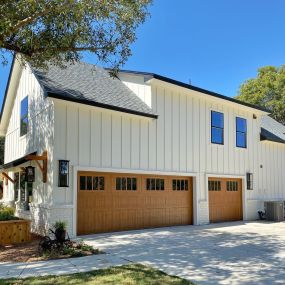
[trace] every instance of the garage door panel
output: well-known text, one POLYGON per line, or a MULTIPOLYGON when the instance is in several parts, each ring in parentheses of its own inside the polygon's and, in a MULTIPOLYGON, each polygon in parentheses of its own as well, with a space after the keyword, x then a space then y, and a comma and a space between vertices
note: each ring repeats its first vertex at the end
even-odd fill
POLYGON ((186 224, 192 224, 193 199, 192 198, 192 178, 186 177, 124 174, 112 173, 78 172, 78 203, 77 228, 78 234, 96 233, 105 232, 146 228, 186 224), (100 187, 100 178, 105 184, 100 187), (85 188, 82 191, 81 187, 85 188), (173 186, 175 183, 175 190, 173 186))
POLYGON ((227 178, 209 178, 208 188, 209 194, 209 210, 210 222, 236 221, 242 219, 242 196, 241 179, 227 178))

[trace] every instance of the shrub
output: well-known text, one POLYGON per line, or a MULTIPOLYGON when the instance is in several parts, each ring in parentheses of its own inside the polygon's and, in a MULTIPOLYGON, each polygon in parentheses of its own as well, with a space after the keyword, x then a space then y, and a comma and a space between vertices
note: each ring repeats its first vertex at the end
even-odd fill
POLYGON ((64 221, 56 221, 53 226, 54 229, 57 230, 62 230, 60 231, 66 230, 67 226, 67 223, 64 221))
POLYGON ((5 221, 18 219, 15 217, 14 216, 14 212, 15 212, 14 208, 5 206, 0 206, 0 221, 5 221))

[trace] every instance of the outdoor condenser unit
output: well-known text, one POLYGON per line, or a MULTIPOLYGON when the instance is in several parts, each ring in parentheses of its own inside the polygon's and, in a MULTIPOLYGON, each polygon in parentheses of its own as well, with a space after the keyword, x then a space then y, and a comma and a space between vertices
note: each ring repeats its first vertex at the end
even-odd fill
POLYGON ((270 201, 265 203, 266 218, 267 220, 276 221, 284 221, 284 202, 282 201, 270 201))

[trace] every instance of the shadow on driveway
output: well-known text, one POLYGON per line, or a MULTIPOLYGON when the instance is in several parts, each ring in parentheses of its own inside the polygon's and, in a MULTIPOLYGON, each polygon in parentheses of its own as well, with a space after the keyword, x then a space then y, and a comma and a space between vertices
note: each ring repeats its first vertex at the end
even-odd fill
POLYGON ((285 223, 253 222, 234 222, 230 223, 213 224, 205 226, 182 226, 105 234, 84 236, 85 241, 107 252, 130 261, 146 264, 162 270, 169 274, 176 275, 190 280, 199 284, 285 284, 285 223))

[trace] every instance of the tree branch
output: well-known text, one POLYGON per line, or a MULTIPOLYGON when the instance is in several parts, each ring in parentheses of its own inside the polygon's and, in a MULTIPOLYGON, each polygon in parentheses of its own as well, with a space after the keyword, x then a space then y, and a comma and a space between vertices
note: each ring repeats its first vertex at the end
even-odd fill
POLYGON ((42 11, 26 18, 21 20, 14 26, 10 29, 6 35, 4 34, 1 35, 1 38, 5 39, 4 38, 16 32, 23 27, 30 24, 34 22, 41 17, 42 17, 49 14, 49 12, 53 11, 60 11, 64 8, 68 8, 71 7, 74 2, 75 1, 71 1, 67 0, 66 2, 61 5, 55 6, 48 6, 42 11))
POLYGON ((35 49, 31 48, 28 52, 23 49, 22 49, 16 45, 14 45, 7 43, 3 43, 3 48, 8 50, 23 54, 24 55, 31 57, 32 56, 35 54, 39 54, 47 50, 50 52, 69 52, 67 51, 76 52, 87 51, 96 52, 96 51, 105 49, 107 47, 93 47, 89 46, 81 47, 76 47, 72 46, 68 47, 59 47, 51 48, 53 47, 45 48, 39 48, 35 49))

